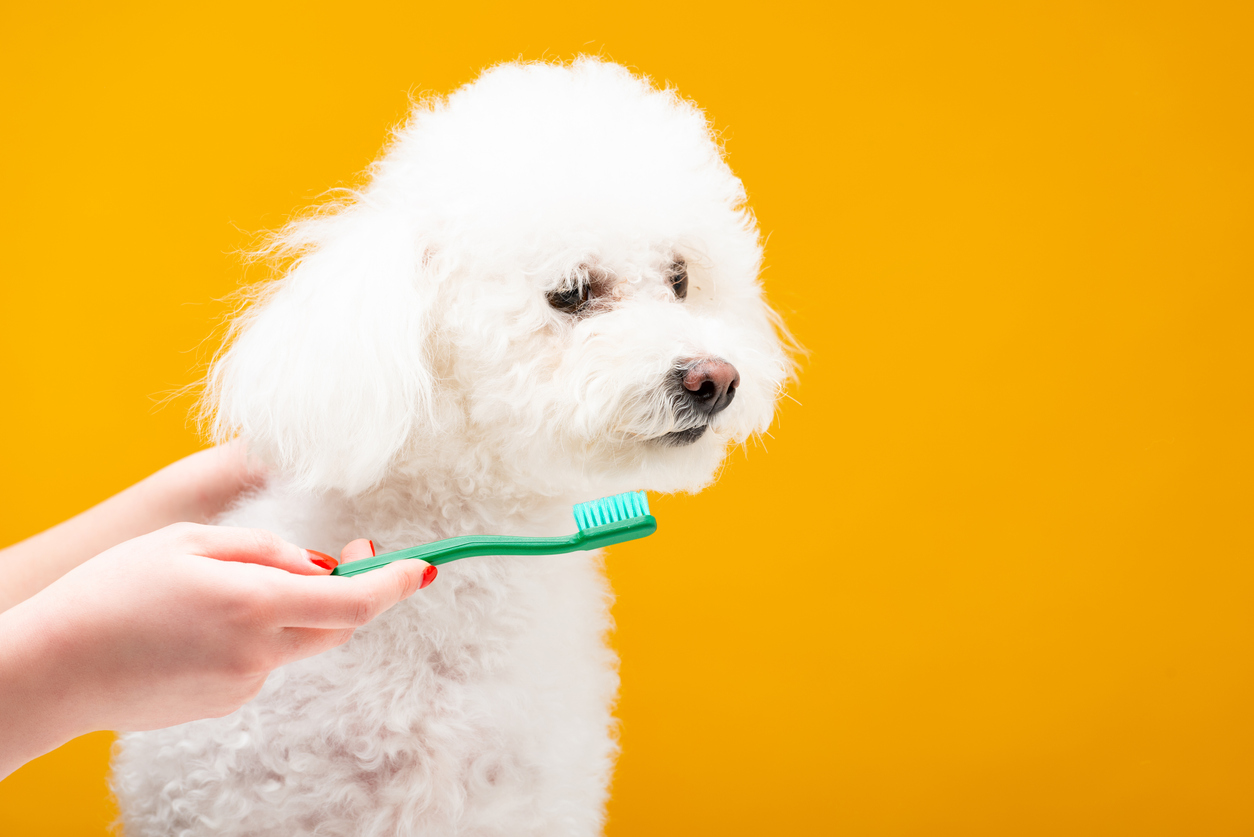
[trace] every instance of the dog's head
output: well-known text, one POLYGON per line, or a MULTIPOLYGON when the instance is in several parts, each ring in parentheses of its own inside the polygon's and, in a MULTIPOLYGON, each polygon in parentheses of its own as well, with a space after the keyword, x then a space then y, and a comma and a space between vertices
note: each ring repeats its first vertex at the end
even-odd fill
POLYGON ((235 338, 212 368, 207 396, 219 435, 242 434, 273 466, 310 486, 362 491, 409 463, 436 463, 439 454, 494 463, 494 478, 538 488, 584 484, 592 491, 696 489, 711 478, 729 446, 767 428, 788 366, 776 318, 761 298, 759 236, 741 184, 726 165, 699 109, 614 65, 586 58, 571 65, 513 64, 498 66, 449 97, 418 106, 354 198, 289 227, 279 243, 297 256, 288 274, 268 288, 237 323, 235 338))

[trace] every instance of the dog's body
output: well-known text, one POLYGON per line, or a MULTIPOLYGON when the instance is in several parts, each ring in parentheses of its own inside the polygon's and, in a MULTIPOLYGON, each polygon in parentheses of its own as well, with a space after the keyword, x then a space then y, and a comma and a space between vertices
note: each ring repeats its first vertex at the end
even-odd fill
MULTIPOLYGON (((448 99, 417 111, 356 201, 290 228, 283 243, 303 256, 245 319, 211 376, 209 393, 221 436, 239 432, 272 467, 273 482, 219 522, 270 529, 290 541, 329 552, 362 535, 385 551, 464 534, 553 535, 574 531, 573 504, 632 489, 693 490, 710 481, 729 444, 766 428, 788 365, 757 282, 761 251, 740 183, 725 166, 700 111, 615 66, 585 59, 571 66, 505 64, 448 99)), ((438 581, 358 631, 347 645, 274 672, 258 698, 228 717, 122 737, 113 777, 129 837, 188 835, 512 835, 591 835, 599 832, 615 749, 610 713, 617 685, 614 656, 604 645, 610 595, 595 553, 539 558, 474 558, 442 567, 438 581)))
MULTIPOLYGON (((594 556, 584 553, 532 561, 504 558, 475 559, 444 567, 437 582, 357 631, 350 644, 272 673, 260 697, 228 717, 127 737, 116 770, 129 834, 290 835, 595 834, 598 828, 613 755, 609 711, 617 683, 612 657, 600 639, 607 627, 608 592, 594 556)), ((510 531, 536 534, 570 529, 559 507, 512 516, 476 506, 467 497, 441 496, 436 506, 400 491, 383 490, 356 504, 278 491, 256 499, 228 517, 227 523, 268 528, 298 543, 345 543, 359 532, 372 531, 381 549, 475 532, 510 531), (408 523, 438 520, 445 501, 457 504, 463 522, 408 523)))

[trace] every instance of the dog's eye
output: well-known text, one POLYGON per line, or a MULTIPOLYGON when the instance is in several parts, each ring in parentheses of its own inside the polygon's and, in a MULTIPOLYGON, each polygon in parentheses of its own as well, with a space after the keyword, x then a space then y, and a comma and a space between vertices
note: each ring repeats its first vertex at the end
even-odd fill
POLYGON ((583 282, 575 286, 551 291, 547 295, 548 303, 555 309, 567 313, 575 313, 587 303, 589 298, 589 286, 583 282))
POLYGON ((688 276, 686 264, 683 259, 677 259, 672 265, 668 273, 668 283, 677 298, 681 300, 686 299, 688 291, 688 276))

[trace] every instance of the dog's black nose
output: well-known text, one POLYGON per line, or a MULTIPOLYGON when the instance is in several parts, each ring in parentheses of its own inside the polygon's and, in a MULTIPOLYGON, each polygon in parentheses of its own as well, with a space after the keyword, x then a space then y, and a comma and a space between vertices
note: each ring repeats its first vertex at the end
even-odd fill
POLYGON ((710 358, 695 361, 681 368, 681 386, 691 405, 698 411, 707 415, 713 415, 725 409, 732 401, 740 381, 739 373, 730 363, 718 358, 710 358))

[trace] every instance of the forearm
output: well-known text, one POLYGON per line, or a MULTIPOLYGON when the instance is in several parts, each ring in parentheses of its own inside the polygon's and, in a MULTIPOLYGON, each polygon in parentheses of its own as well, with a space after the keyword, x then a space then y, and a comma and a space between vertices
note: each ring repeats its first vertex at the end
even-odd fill
POLYGON ((246 461, 242 445, 234 443, 195 453, 168 466, 83 513, 0 552, 0 613, 33 595, 75 567, 95 555, 122 542, 177 522, 205 523, 219 514, 241 492, 260 481, 260 472, 246 461))
POLYGON ((0 684, 0 705, 7 707, 0 717, 0 780, 25 763, 84 733, 92 731, 90 722, 84 717, 81 696, 75 693, 71 672, 65 671, 59 654, 56 633, 39 628, 37 615, 24 603, 0 615, 0 684))

